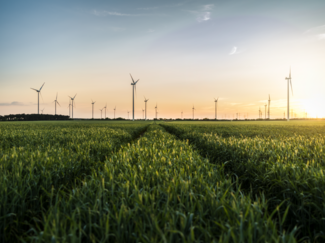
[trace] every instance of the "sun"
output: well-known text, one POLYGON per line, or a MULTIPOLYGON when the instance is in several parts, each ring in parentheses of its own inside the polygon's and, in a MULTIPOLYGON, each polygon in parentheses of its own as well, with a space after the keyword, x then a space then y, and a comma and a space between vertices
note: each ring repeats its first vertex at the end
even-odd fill
POLYGON ((325 118, 325 106, 324 108, 325 98, 323 97, 315 97, 313 98, 307 99, 304 101, 303 102, 303 106, 305 110, 306 113, 307 111, 307 117, 310 118, 325 118))

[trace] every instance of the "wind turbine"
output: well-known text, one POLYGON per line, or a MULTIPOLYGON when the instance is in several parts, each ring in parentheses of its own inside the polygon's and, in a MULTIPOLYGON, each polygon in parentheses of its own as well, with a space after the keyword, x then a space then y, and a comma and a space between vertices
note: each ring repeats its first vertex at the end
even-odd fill
POLYGON ((150 99, 146 99, 144 96, 145 100, 144 99, 145 104, 145 120, 147 120, 147 101, 150 99))
POLYGON ((129 118, 129 111, 127 111, 128 115, 128 120, 129 118))
POLYGON ((74 100, 77 94, 73 97, 73 98, 69 96, 72 102, 72 119, 73 117, 73 110, 74 104, 74 100))
POLYGON ((44 107, 41 111, 41 114, 43 114, 43 112, 45 108, 44 107))
POLYGON ((292 94, 293 96, 293 92, 291 78, 291 66, 290 68, 289 77, 286 77, 285 80, 287 80, 287 121, 291 120, 290 119, 289 104, 289 81, 290 83, 292 94))
POLYGON ((94 119, 94 105, 96 101, 94 102, 93 103, 93 99, 91 105, 92 103, 92 119, 94 119))
POLYGON ((156 102, 155 110, 156 116, 156 121, 157 119, 157 112, 158 114, 157 109, 157 104, 156 102))
POLYGON ((60 106, 59 102, 57 100, 58 93, 56 96, 56 99, 54 100, 55 104, 55 116, 56 114, 56 104, 58 104, 60 106))
POLYGON ((114 118, 115 120, 115 115, 116 107, 115 105, 114 112, 114 118))
POLYGON ((181 119, 183 119, 183 111, 181 111, 181 119))
POLYGON ((105 118, 106 120, 106 115, 107 103, 106 104, 104 108, 105 110, 105 118))
POLYGON ((41 90, 43 87, 45 83, 45 81, 42 86, 41 86, 39 90, 32 88, 30 89, 35 90, 38 94, 38 115, 39 113, 39 95, 41 91, 41 90))
POLYGON ((142 109, 143 113, 143 120, 144 118, 144 111, 146 110, 142 109))
POLYGON ((134 92, 136 89, 136 85, 139 80, 139 79, 136 81, 134 81, 134 80, 131 74, 130 74, 132 81, 131 85, 133 86, 133 109, 132 114, 133 112, 133 122, 134 120, 134 92))
POLYGON ((101 120, 102 118, 102 110, 105 108, 101 108, 103 109, 99 109, 101 112, 101 120))
POLYGON ((69 98, 69 106, 68 104, 69 110, 69 118, 71 116, 70 113, 71 101, 69 98))
POLYGON ((216 100, 214 97, 215 103, 215 120, 217 120, 217 104, 219 96, 216 100))
POLYGON ((195 111, 194 104, 192 109, 193 111, 193 121, 194 119, 194 109, 195 111))
POLYGON ((270 96, 269 94, 268 107, 268 119, 270 119, 270 107, 271 101, 270 96))

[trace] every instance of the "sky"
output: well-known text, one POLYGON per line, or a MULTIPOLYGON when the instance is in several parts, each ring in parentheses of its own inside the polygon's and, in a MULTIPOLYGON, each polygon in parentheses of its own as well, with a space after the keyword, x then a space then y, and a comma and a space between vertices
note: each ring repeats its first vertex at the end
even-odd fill
POLYGON ((258 118, 260 109, 265 117, 265 105, 270 94, 271 100, 271 118, 283 118, 287 109, 287 78, 291 67, 292 85, 290 92, 290 113, 297 117, 325 117, 325 0, 276 0, 272 1, 256 0, 219 0, 211 1, 199 0, 169 1, 146 0, 112 1, 96 0, 60 1, 34 1, 2 0, 0 6, 0 115, 23 113, 37 113, 37 93, 30 88, 38 89, 46 82, 41 92, 40 107, 44 114, 54 114, 54 101, 58 93, 57 114, 69 115, 69 97, 76 94, 74 112, 74 118, 91 118, 93 99, 95 119, 101 117, 101 109, 107 104, 106 116, 112 118, 116 107, 116 117, 132 118, 132 90, 130 74, 137 80, 135 100, 135 119, 143 118, 144 97, 148 98, 147 115, 149 119, 155 118, 155 106, 158 106, 158 118, 180 118, 183 111, 183 118, 192 118, 194 105, 194 118, 215 118, 215 98, 218 98, 217 109, 217 118, 232 119, 239 114, 239 118, 258 118))

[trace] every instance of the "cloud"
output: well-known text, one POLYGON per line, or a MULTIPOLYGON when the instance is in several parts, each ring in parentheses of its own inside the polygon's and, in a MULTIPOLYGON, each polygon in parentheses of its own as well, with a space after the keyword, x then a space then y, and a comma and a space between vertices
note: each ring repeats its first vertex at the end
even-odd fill
POLYGON ((304 32, 304 34, 308 34, 313 36, 311 37, 318 39, 316 40, 321 40, 325 39, 325 25, 320 26, 314 27, 304 32))
POLYGON ((210 19, 211 13, 209 12, 205 12, 203 13, 197 17, 197 21, 200 22, 208 21, 210 19))
POLYGON ((237 50, 237 48, 235 45, 231 50, 229 54, 229 55, 233 55, 236 54, 237 50))
POLYGON ((321 34, 317 35, 317 36, 319 40, 325 39, 325 33, 321 34))
POLYGON ((94 15, 101 17, 108 16, 108 15, 111 16, 128 17, 133 17, 146 16, 153 15, 151 14, 130 14, 117 12, 113 12, 104 10, 103 11, 93 10, 91 13, 94 15))
POLYGON ((317 32, 321 32, 325 30, 325 25, 321 25, 323 26, 319 26, 308 29, 310 30, 305 31, 305 34, 308 33, 314 32, 313 33, 317 32))
POLYGON ((213 9, 214 5, 212 4, 207 4, 209 5, 204 5, 198 10, 182 10, 193 14, 195 14, 197 16, 196 19, 198 22, 203 22, 207 21, 211 19, 211 10, 213 9))
POLYGON ((93 10, 92 13, 93 14, 97 16, 105 16, 109 15, 116 16, 135 16, 131 14, 128 14, 116 12, 104 11, 106 10, 102 11, 93 10))
POLYGON ((230 55, 238 54, 243 52, 246 50, 244 49, 245 50, 240 50, 239 52, 238 47, 234 46, 231 50, 229 54, 230 55))
POLYGON ((204 11, 208 11, 213 9, 214 5, 212 4, 207 4, 209 5, 204 5, 203 8, 204 11))
POLYGON ((14 101, 10 103, 0 103, 0 106, 25 106, 32 105, 32 103, 26 103, 28 104, 25 103, 14 101))
POLYGON ((254 106, 255 104, 254 103, 250 103, 250 104, 241 105, 244 107, 250 106, 254 106))
MULTIPOLYGON (((279 99, 275 100, 271 100, 271 109, 273 108, 277 108, 286 109, 287 105, 287 99, 279 99)), ((292 107, 296 107, 300 105, 303 100, 304 99, 295 99, 291 97, 290 100, 290 106, 292 107)), ((261 107, 268 103, 268 100, 261 100, 257 102, 264 103, 260 105, 261 107)))

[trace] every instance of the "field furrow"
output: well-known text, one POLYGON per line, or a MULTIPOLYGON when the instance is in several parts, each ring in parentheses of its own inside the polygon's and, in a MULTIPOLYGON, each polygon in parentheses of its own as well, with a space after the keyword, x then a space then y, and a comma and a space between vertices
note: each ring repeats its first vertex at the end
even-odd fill
POLYGON ((271 216, 267 212, 267 202, 263 197, 252 200, 250 196, 246 197, 232 182, 224 173, 224 167, 217 164, 212 164, 201 156, 187 143, 179 140, 159 126, 153 124, 139 140, 125 146, 106 160, 103 170, 94 171, 83 181, 81 186, 64 192, 54 200, 52 205, 44 214, 37 227, 32 228, 33 236, 28 239, 34 242, 47 242, 53 240, 61 242, 211 242, 295 242, 294 235, 295 231, 287 232, 281 230, 281 221, 284 217, 280 217, 278 221, 271 220, 271 216))
POLYGON ((93 171, 102 170, 104 165, 103 161, 121 147, 121 145, 130 142, 146 129, 145 125, 137 128, 132 128, 131 134, 123 129, 114 129, 103 127, 80 127, 67 129, 55 126, 51 127, 46 127, 26 126, 22 125, 11 129, 1 129, 0 172, 0 209, 1 215, 0 226, 1 232, 0 237, 3 242, 16 241, 22 237, 29 235, 28 231, 32 225, 36 225, 42 221, 42 215, 51 205, 54 196, 60 197, 62 192, 71 188, 72 186, 81 185, 83 179, 93 171), (4 142, 7 140, 9 145, 4 142))
POLYGON ((325 178, 324 174, 325 156, 325 137, 322 135, 313 135, 312 137, 293 134, 289 137, 282 136, 265 138, 265 137, 224 136, 212 133, 208 130, 182 128, 178 126, 168 125, 163 126, 171 133, 177 134, 180 139, 187 140, 192 144, 200 151, 201 155, 206 156, 213 163, 225 166, 226 173, 235 177, 241 185, 243 190, 247 192, 252 192, 252 195, 260 195, 262 192, 268 200, 269 209, 274 210, 279 205, 283 205, 280 215, 284 215, 286 209, 289 208, 288 215, 285 221, 285 225, 286 229, 300 228, 298 238, 321 242, 324 238, 325 220, 325 178))

